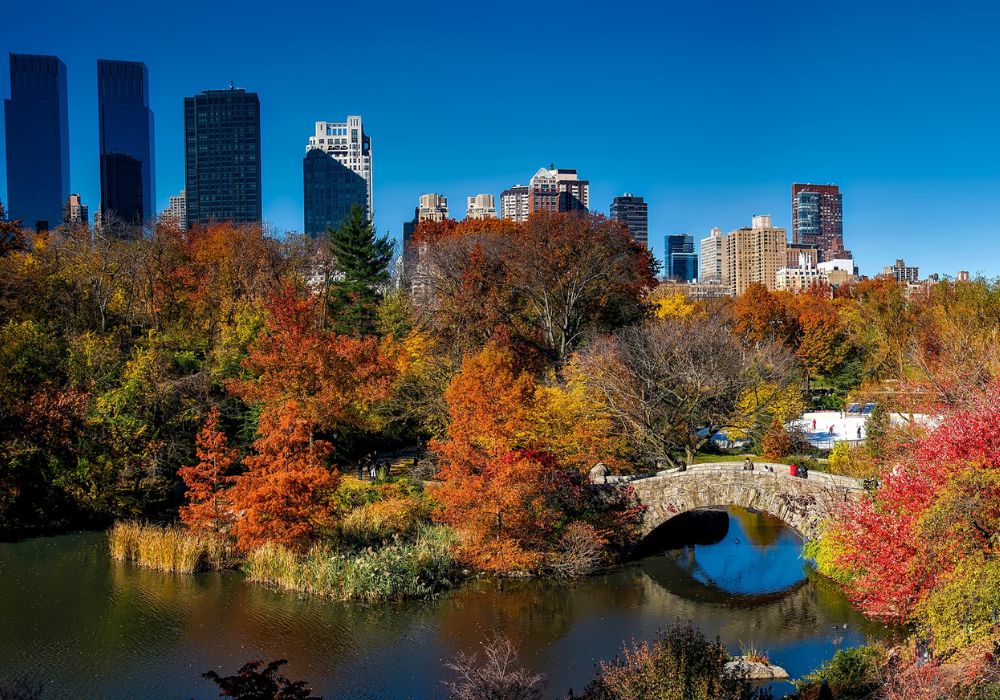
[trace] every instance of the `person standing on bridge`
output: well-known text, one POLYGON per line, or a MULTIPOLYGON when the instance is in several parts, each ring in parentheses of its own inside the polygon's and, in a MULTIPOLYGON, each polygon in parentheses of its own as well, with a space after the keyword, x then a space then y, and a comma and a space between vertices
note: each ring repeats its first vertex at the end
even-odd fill
POLYGON ((746 456, 743 466, 743 470, 748 471, 754 471, 754 465, 750 457, 751 456, 746 456))

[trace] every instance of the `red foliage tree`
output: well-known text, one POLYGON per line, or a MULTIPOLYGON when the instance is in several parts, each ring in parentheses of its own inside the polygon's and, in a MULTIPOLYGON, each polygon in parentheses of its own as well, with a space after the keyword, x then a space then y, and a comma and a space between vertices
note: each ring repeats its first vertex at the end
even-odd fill
POLYGON ((1000 529, 1000 444, 995 439, 996 427, 1000 421, 1000 387, 995 387, 970 410, 954 412, 918 443, 911 462, 887 465, 881 487, 873 497, 842 509, 827 533, 837 541, 837 566, 854 575, 849 585, 853 599, 869 614, 890 620, 907 620, 917 603, 965 558, 976 552, 991 551, 1000 529))
POLYGON ((181 467, 177 472, 187 488, 185 496, 188 502, 179 509, 180 517, 188 528, 196 532, 224 533, 233 517, 229 507, 227 490, 234 479, 229 473, 237 460, 236 451, 229 447, 227 438, 219 428, 219 412, 217 407, 213 407, 196 439, 196 456, 199 460, 195 465, 181 467))
POLYGON ((306 548, 329 523, 330 513, 325 498, 336 486, 339 478, 323 462, 333 449, 328 442, 312 439, 312 425, 293 402, 289 401, 276 413, 266 413, 262 416, 253 454, 243 459, 248 471, 236 478, 231 492, 232 506, 237 518, 232 528, 239 550, 249 551, 267 542, 274 542, 300 551, 306 548))

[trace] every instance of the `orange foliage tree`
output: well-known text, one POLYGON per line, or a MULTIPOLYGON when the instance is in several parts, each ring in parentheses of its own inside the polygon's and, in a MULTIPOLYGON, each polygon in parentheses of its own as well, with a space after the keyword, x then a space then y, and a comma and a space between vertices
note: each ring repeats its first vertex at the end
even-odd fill
POLYGON ((577 461, 562 443, 580 436, 552 436, 537 428, 545 402, 536 399, 537 388, 533 376, 519 368, 515 353, 492 343, 477 354, 467 357, 445 394, 450 416, 447 438, 431 445, 441 459, 440 481, 433 493, 440 506, 436 518, 456 528, 461 539, 460 554, 471 566, 498 572, 537 570, 570 524, 581 521, 591 525, 598 548, 611 541, 618 547, 633 534, 640 514, 625 493, 597 494, 585 484, 585 476, 575 467, 577 461))
POLYGON ((217 407, 213 407, 196 439, 196 456, 198 461, 195 465, 181 467, 177 472, 187 488, 185 495, 187 503, 179 509, 180 518, 188 528, 196 532, 222 533, 227 529, 233 515, 229 507, 227 490, 234 479, 229 473, 237 460, 236 451, 229 447, 227 438, 219 428, 219 412, 217 407))
POLYGON ((295 401, 305 420, 320 429, 330 429, 343 424, 362 425, 372 404, 388 396, 394 371, 393 364, 383 355, 376 338, 357 339, 321 329, 316 324, 315 308, 316 300, 299 294, 287 285, 267 303, 267 314, 264 332, 251 346, 244 362, 252 377, 229 382, 230 390, 245 401, 267 407, 283 406, 289 401, 295 401))
POLYGON ((324 463, 332 448, 328 442, 311 439, 313 427, 293 401, 289 401, 276 413, 265 413, 262 417, 252 454, 243 460, 248 471, 236 478, 231 493, 232 507, 237 517, 232 529, 239 550, 248 551, 267 542, 274 542, 300 551, 305 549, 329 523, 331 516, 326 497, 337 486, 338 478, 324 463))

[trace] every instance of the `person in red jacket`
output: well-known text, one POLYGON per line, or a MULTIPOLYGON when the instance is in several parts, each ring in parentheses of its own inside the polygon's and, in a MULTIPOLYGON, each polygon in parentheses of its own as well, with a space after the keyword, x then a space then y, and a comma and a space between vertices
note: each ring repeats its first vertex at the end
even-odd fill
POLYGON ((790 466, 790 475, 795 478, 798 474, 798 469, 797 465, 793 464, 791 465, 790 466))

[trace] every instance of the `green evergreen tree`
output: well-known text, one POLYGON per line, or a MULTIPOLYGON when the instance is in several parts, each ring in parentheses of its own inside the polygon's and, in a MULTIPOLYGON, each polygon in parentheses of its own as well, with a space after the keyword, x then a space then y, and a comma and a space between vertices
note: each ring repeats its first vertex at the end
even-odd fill
POLYGON ((337 272, 330 284, 327 302, 327 326, 339 333, 360 336, 375 335, 377 330, 378 305, 382 293, 389 280, 389 265, 393 255, 393 242, 387 237, 378 237, 371 222, 366 217, 362 206, 354 205, 347 217, 337 229, 331 229, 328 234, 330 250, 335 259, 337 272))

